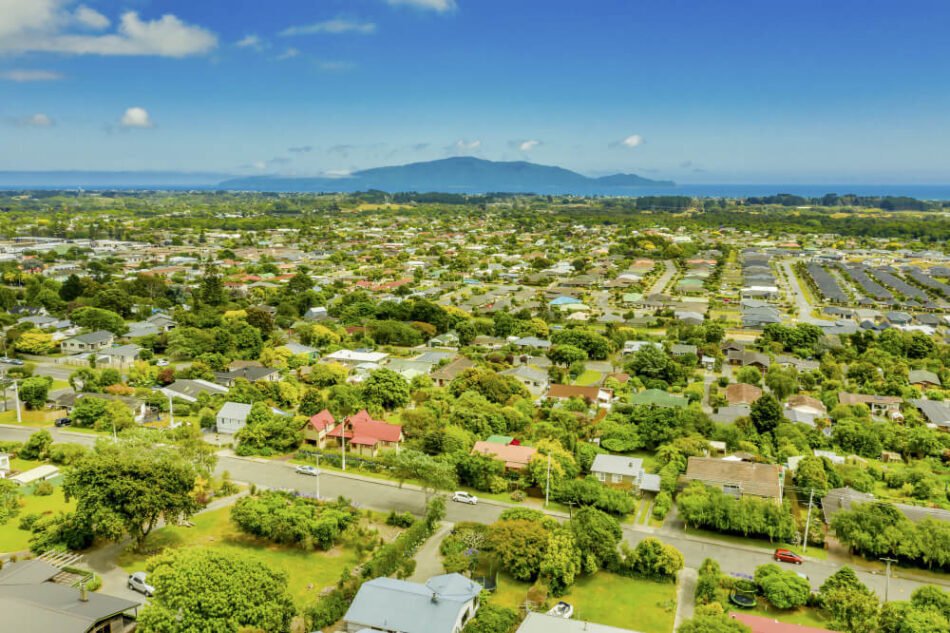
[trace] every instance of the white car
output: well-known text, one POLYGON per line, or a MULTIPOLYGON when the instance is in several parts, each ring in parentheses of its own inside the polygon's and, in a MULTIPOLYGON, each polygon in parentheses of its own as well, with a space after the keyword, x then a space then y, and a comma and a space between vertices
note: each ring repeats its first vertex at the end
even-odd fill
POLYGON ((318 476, 321 472, 313 466, 309 465, 301 465, 296 467, 295 472, 306 475, 314 476, 318 476))
POLYGON ((551 609, 547 613, 547 615, 561 618, 570 619, 573 614, 573 606, 570 604, 563 601, 560 601, 551 609))
POLYGON ((477 497, 469 493, 461 491, 458 491, 453 494, 452 500, 455 502, 464 503, 472 505, 476 505, 478 501, 477 497))
POLYGON ((128 583, 128 588, 143 594, 147 597, 152 597, 154 594, 154 587, 150 585, 146 582, 146 572, 135 572, 129 576, 128 583))
POLYGON ((165 367, 169 365, 171 363, 166 359, 161 359, 156 362, 156 366, 161 367, 165 367))

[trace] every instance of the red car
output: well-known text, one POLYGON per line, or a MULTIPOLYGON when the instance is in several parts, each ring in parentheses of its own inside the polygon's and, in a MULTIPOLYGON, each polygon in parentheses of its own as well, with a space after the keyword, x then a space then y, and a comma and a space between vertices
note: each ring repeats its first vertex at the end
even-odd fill
POLYGON ((773 556, 776 561, 785 562, 801 565, 804 562, 802 557, 786 549, 776 549, 773 556))

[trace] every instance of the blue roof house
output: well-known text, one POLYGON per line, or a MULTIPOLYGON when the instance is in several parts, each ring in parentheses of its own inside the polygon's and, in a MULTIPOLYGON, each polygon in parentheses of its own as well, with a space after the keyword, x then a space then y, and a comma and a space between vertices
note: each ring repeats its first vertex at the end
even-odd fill
POLYGON ((423 584, 385 577, 377 578, 363 583, 344 618, 346 633, 356 633, 367 630, 389 633, 460 633, 465 624, 474 617, 478 609, 481 585, 457 573, 434 576, 423 584))

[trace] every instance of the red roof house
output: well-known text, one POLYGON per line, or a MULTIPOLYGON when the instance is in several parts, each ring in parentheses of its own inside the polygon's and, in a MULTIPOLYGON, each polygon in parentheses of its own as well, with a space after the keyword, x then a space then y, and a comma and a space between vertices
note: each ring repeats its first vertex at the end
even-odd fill
POLYGON ((381 421, 373 420, 369 413, 364 409, 348 418, 327 433, 327 437, 332 437, 341 442, 345 440, 346 444, 355 452, 376 456, 379 450, 383 448, 398 448, 403 439, 402 426, 381 421))
POLYGON ((331 413, 326 408, 311 417, 307 425, 304 430, 304 439, 305 443, 324 448, 326 444, 326 439, 329 433, 337 426, 337 422, 331 413))
POLYGON ((731 612, 729 616, 749 627, 753 633, 831 633, 828 629, 812 627, 802 625, 780 622, 771 618, 741 613, 731 612))

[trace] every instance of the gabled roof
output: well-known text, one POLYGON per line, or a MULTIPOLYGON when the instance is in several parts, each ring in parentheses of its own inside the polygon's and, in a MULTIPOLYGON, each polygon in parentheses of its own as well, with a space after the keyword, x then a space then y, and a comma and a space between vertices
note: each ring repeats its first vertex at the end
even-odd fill
POLYGON ((729 617, 745 625, 751 629, 751 633, 830 633, 829 629, 820 628, 778 621, 772 618, 742 613, 731 612, 729 617))
POLYGON ((468 603, 477 597, 482 589, 481 585, 458 574, 448 574, 430 579, 425 585, 386 577, 377 578, 363 583, 344 617, 345 622, 364 627, 400 633, 453 633, 463 610, 467 608, 468 603))
POLYGON ((243 403, 229 402, 225 402, 217 413, 217 417, 221 417, 231 419, 246 420, 251 410, 252 405, 243 403))
POLYGON ((941 382, 939 378, 935 373, 928 370, 920 369, 916 370, 909 370, 908 379, 909 384, 928 383, 934 384, 940 386, 941 382))
POLYGON ((730 404, 737 404, 741 403, 750 404, 759 399, 762 395, 762 389, 752 384, 740 383, 734 383, 727 386, 725 390, 725 397, 730 404))
POLYGON ((451 362, 433 371, 431 375, 433 379, 449 381, 453 380, 460 375, 466 370, 475 366, 475 362, 463 356, 458 358, 451 362))
POLYGON ((114 334, 111 332, 102 330, 79 335, 66 340, 71 341, 75 341, 86 344, 106 344, 114 340, 114 334))
POLYGON ((312 416, 309 421, 310 426, 319 431, 324 430, 336 424, 336 420, 333 416, 327 409, 323 409, 322 411, 312 416))
POLYGON ((507 468, 517 470, 523 469, 527 466, 531 459, 537 452, 536 448, 517 445, 508 445, 495 443, 484 441, 475 442, 472 452, 491 457, 500 461, 504 461, 507 468))
POLYGON ((639 478, 643 470, 642 460, 638 458, 631 458, 617 455, 597 454, 590 468, 591 472, 601 472, 609 474, 615 474, 639 478))
POLYGON ((713 485, 738 485, 742 494, 773 498, 779 498, 781 494, 780 485, 780 479, 781 467, 773 464, 766 464, 701 457, 690 457, 688 461, 687 470, 685 477, 689 480, 694 480, 713 485))

